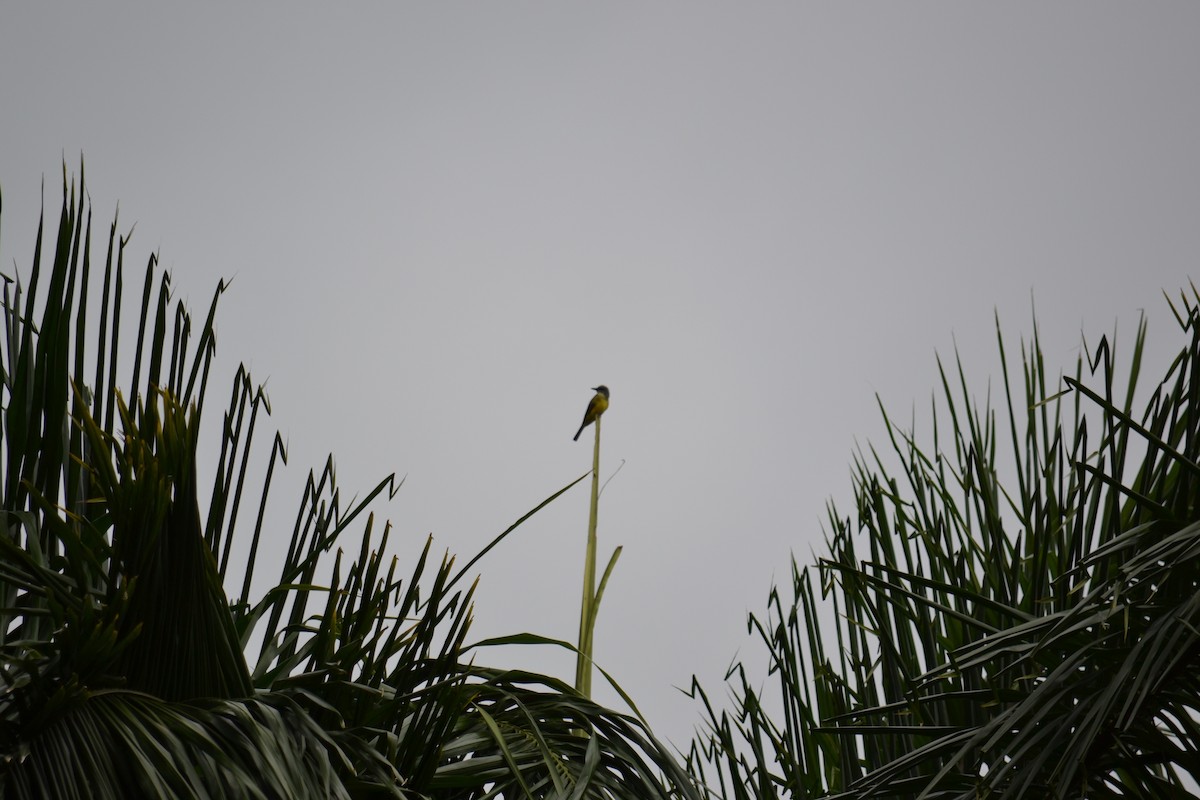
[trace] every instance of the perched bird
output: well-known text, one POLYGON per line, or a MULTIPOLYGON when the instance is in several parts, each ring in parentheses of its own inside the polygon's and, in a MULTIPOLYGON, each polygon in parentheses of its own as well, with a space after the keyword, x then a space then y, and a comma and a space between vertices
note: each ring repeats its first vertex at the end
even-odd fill
POLYGON ((608 387, 601 385, 594 388, 595 394, 589 403, 581 425, 573 439, 577 441, 584 429, 595 421, 604 413, 608 406, 610 393, 608 387))

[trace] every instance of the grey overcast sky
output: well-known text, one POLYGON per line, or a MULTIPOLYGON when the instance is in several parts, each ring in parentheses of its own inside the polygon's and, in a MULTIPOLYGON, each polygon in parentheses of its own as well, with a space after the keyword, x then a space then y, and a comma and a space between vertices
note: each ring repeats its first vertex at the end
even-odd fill
MULTIPOLYGON (((1119 326, 1128 339, 1145 308, 1156 354, 1180 346, 1161 293, 1186 287, 1200 246, 1200 3, 1023 3, 613 3, 5 3, 0 9, 0 270, 28 273, 43 177, 52 220, 58 208, 62 159, 75 173, 82 153, 101 238, 117 205, 137 264, 158 250, 180 296, 202 311, 219 277, 234 277, 217 322, 223 373, 209 402, 219 403, 238 360, 268 385, 276 425, 290 441, 290 483, 276 493, 275 547, 284 547, 304 472, 333 451, 344 491, 364 491, 392 470, 408 480, 387 510, 404 556, 433 531, 438 546, 468 557, 538 501, 590 468, 590 437, 570 441, 595 384, 613 388, 604 430, 605 492, 600 510, 602 552, 625 545, 598 622, 598 658, 634 696, 659 733, 684 747, 699 710, 676 690, 697 672, 713 691, 734 654, 751 655, 744 615, 763 608, 772 580, 787 580, 791 553, 807 563, 820 548, 827 498, 850 510, 850 465, 855 442, 883 441, 875 395, 900 416, 923 421, 937 378, 934 353, 962 352, 982 397, 996 372, 994 311, 1013 340, 1028 333, 1035 301, 1051 369, 1073 365, 1081 344, 1119 326)), ((475 637, 523 631, 574 639, 588 499, 581 484, 481 562, 475 637)), ((571 675, 572 658, 556 652, 508 651, 479 658, 571 675)))

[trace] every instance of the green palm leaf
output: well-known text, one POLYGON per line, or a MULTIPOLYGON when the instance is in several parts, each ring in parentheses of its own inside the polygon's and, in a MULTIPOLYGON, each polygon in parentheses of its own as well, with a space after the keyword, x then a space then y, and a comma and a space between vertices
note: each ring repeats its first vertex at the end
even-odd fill
POLYGON ((1117 386, 1113 346, 1102 338, 1059 391, 1048 378, 1036 335, 1022 350, 1023 389, 1015 398, 1002 336, 999 341, 1005 400, 1000 414, 972 403, 960 363, 954 377, 944 369, 927 448, 885 416, 892 452, 858 456, 854 481, 857 521, 830 507, 829 553, 816 570, 795 568, 789 601, 773 589, 769 614, 750 623, 770 653, 776 693, 766 698, 739 665, 732 674, 736 714, 715 708, 698 685, 693 692, 704 702, 710 728, 695 744, 689 761, 695 774, 715 773, 727 797, 1106 798, 1189 796, 1200 770, 1196 721, 1200 716, 1200 525, 1195 520, 1200 503, 1200 294, 1174 309, 1188 340, 1139 416, 1133 410, 1146 326, 1139 326, 1123 389, 1117 386), (765 710, 781 699, 783 712, 765 710))
POLYGON ((142 281, 137 332, 132 342, 122 341, 127 239, 111 228, 102 280, 92 284, 90 214, 82 184, 77 198, 64 170, 64 200, 52 262, 44 278, 41 226, 28 283, 5 279, 0 476, 4 504, 0 519, 0 796, 13 798, 172 797, 701 797, 701 790, 638 718, 602 709, 553 678, 477 667, 464 656, 474 588, 467 570, 526 519, 575 483, 555 492, 460 569, 449 554, 437 559, 430 539, 415 562, 406 566, 386 555, 390 528, 375 522, 375 506, 400 489, 393 475, 362 497, 343 504, 331 460, 309 477, 277 585, 252 598, 272 477, 288 458, 281 438, 274 436, 265 477, 250 468, 255 426, 271 404, 243 367, 237 371, 223 422, 219 465, 203 514, 195 458, 215 339, 212 328, 222 284, 198 329, 151 256, 142 281), (250 530, 246 573, 235 602, 228 601, 224 581, 240 532, 250 530), (87 309, 96 290, 101 298, 98 314, 87 309))

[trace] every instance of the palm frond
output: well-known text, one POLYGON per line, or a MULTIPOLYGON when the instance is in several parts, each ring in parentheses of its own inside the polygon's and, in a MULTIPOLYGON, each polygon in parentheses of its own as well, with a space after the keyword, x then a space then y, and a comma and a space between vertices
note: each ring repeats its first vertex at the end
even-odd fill
POLYGON ((815 570, 794 568, 789 602, 773 589, 768 617, 750 621, 771 655, 777 697, 783 700, 782 724, 739 667, 733 689, 736 717, 704 700, 710 728, 693 749, 691 764, 697 774, 716 768, 731 797, 1080 797, 1178 797, 1200 771, 1193 732, 1200 715, 1199 527, 1195 523, 1200 472, 1200 294, 1175 311, 1188 340, 1139 415, 1133 410, 1144 350, 1145 324, 1139 325, 1122 386, 1111 340, 1103 337, 1058 388, 1047 374, 1037 337, 1022 345, 1019 392, 1012 379, 1003 336, 998 335, 1004 395, 1000 414, 971 400, 961 361, 953 373, 941 363, 941 399, 933 404, 931 447, 884 415, 891 450, 859 453, 854 470, 857 522, 830 507, 828 553, 815 570))
POLYGON ((391 526, 376 524, 376 506, 400 489, 393 475, 344 505, 330 458, 321 472, 310 472, 276 585, 252 598, 253 576, 264 568, 259 546, 272 524, 267 508, 272 479, 288 454, 276 433, 264 477, 252 465, 254 433, 271 404, 244 368, 238 368, 222 424, 219 463, 203 514, 195 457, 215 342, 213 327, 221 284, 201 326, 172 298, 170 281, 150 256, 137 297, 125 291, 127 239, 112 226, 100 285, 92 282, 90 212, 81 178, 78 198, 64 167, 63 203, 52 263, 43 271, 43 225, 39 229, 28 283, 7 279, 3 288, 0 555, 0 796, 18 798, 63 797, 700 797, 698 787, 640 720, 596 706, 553 678, 477 667, 464 657, 474 590, 467 573, 485 553, 577 480, 536 506, 460 569, 450 554, 437 558, 430 538, 412 565, 387 555, 391 526), (233 558, 245 555, 246 569, 232 604, 224 585, 233 558), (126 312, 131 301, 137 318, 132 342, 126 312), (87 313, 97 291, 100 312, 87 313))

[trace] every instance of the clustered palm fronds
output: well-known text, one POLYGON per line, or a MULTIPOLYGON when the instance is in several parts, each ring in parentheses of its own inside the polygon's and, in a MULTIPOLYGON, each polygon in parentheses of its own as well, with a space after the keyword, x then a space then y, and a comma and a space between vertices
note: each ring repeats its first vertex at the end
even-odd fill
POLYGON ((793 567, 790 594, 771 590, 768 613, 749 622, 770 656, 771 690, 763 689, 740 662, 729 673, 735 711, 720 710, 697 683, 692 688, 707 709, 706 729, 693 747, 689 764, 698 775, 710 774, 727 798, 1148 798, 1193 796, 1200 768, 1200 295, 1171 306, 1187 341, 1138 414, 1134 401, 1146 339, 1143 320, 1121 382, 1111 340, 1102 338, 1058 388, 1048 380, 1037 335, 1022 350, 1021 386, 1014 391, 1003 339, 999 337, 1004 396, 999 413, 972 403, 960 361, 954 379, 942 368, 942 402, 934 404, 930 445, 884 416, 892 447, 889 458, 872 449, 855 466, 856 523, 830 506, 828 554, 815 569, 793 567))
POLYGON ((64 171, 62 211, 47 278, 41 225, 28 281, 5 277, 0 481, 0 797, 35 798, 700 797, 690 778, 637 718, 601 708, 550 676, 477 667, 466 643, 474 585, 465 584, 469 568, 432 556, 431 541, 408 569, 386 554, 390 530, 378 532, 371 506, 398 489, 392 476, 343 509, 331 462, 309 478, 277 584, 255 600, 250 579, 265 568, 260 548, 271 476, 287 454, 277 435, 256 498, 246 482, 254 428, 268 398, 240 368, 222 424, 221 455, 211 494, 202 499, 195 458, 214 346, 213 323, 221 286, 199 328, 181 302, 172 305, 169 278, 148 259, 132 356, 122 338, 127 239, 112 226, 101 280, 91 258, 90 209, 81 183, 78 198, 64 171), (237 551, 247 564, 239 595, 230 603, 224 586, 242 508, 257 505, 248 545, 237 551), (349 560, 340 548, 355 523, 366 523, 349 560))

